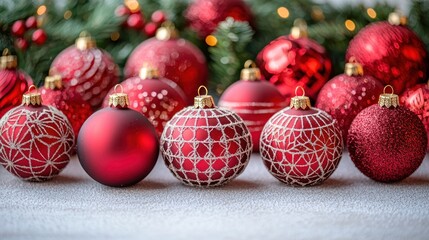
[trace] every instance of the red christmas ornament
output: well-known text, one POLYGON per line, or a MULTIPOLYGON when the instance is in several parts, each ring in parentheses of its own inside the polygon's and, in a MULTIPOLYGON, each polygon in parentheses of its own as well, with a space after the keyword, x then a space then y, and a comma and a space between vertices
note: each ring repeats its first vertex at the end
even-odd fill
MULTIPOLYGON (((133 51, 129 57, 124 70, 125 75, 127 78, 138 75, 140 70, 144 63, 146 63, 158 69, 161 76, 165 77, 174 81, 181 87, 187 96, 192 96, 197 90, 200 85, 206 85, 208 71, 204 54, 196 47, 193 44, 182 38, 177 38, 177 33, 171 23, 164 23, 165 26, 158 29, 156 37, 147 40, 142 43, 133 51)), ((188 99, 188 103, 192 104, 191 100, 188 99)))
POLYGON ((30 16, 25 22, 25 27, 28 29, 33 29, 37 28, 37 20, 35 16, 30 16))
POLYGON ((51 66, 55 73, 62 75, 63 84, 67 91, 77 92, 82 96, 83 100, 89 102, 92 107, 96 107, 101 104, 108 90, 118 82, 119 78, 119 69, 109 54, 103 50, 96 48, 95 40, 83 33, 76 41, 76 44, 62 51, 54 60, 51 66))
POLYGON ((23 38, 19 38, 15 39, 15 46, 19 49, 23 51, 25 51, 29 46, 29 45, 28 41, 23 38))
POLYGON ((75 140, 72 128, 66 117, 60 111, 53 107, 42 105, 40 93, 28 93, 23 95, 23 104, 9 111, 0 121, 0 163, 7 171, 24 180, 33 181, 45 181, 59 174, 64 167, 68 164, 75 140))
POLYGON ((151 16, 152 23, 153 22, 157 24, 161 24, 166 21, 166 16, 165 12, 161 10, 156 10, 158 11, 153 12, 151 16))
POLYGON ((142 13, 134 13, 130 15, 129 15, 126 22, 128 27, 132 28, 137 30, 143 28, 144 26, 144 20, 141 14, 142 13))
POLYGON ((92 178, 100 183, 108 186, 119 187, 129 186, 139 182, 148 175, 155 165, 158 157, 159 149, 158 138, 154 128, 148 120, 141 114, 127 107, 129 103, 127 94, 121 93, 110 94, 110 107, 104 108, 96 112, 84 123, 78 136, 78 156, 81 164, 84 169, 92 178))
POLYGON ((238 114, 242 118, 249 129, 252 136, 253 148, 255 152, 259 151, 259 141, 262 130, 265 124, 273 114, 286 107, 285 99, 275 86, 265 81, 261 81, 260 71, 252 61, 248 60, 245 64, 245 68, 241 71, 241 79, 226 89, 219 100, 219 107, 224 107, 238 114))
POLYGON ((20 97, 27 91, 29 82, 32 85, 32 79, 28 75, 21 71, 17 69, 17 57, 14 55, 8 55, 9 53, 7 49, 5 49, 2 56, 0 58, 0 77, 1 81, 0 86, 0 118, 8 111, 14 107, 15 107, 21 104, 20 97))
POLYGON ((315 108, 311 108, 309 98, 304 96, 297 96, 291 99, 291 107, 282 110, 269 119, 262 132, 260 141, 260 152, 265 165, 271 174, 280 181, 292 186, 310 186, 323 183, 336 169, 342 156, 343 142, 340 130, 336 122, 332 117, 322 110, 315 108))
POLYGON ((397 13, 389 15, 389 22, 379 22, 368 25, 357 34, 350 43, 346 54, 346 58, 355 57, 357 61, 361 63, 366 73, 378 79, 384 84, 390 84, 398 93, 402 93, 405 89, 413 86, 420 82, 422 82, 426 79, 428 56, 424 44, 414 32, 405 25, 406 19, 401 19, 397 13))
POLYGON ((352 123, 349 130, 347 142, 350 156, 355 165, 363 174, 376 181, 385 182, 393 182, 402 180, 411 175, 421 164, 426 154, 427 136, 423 124, 416 114, 405 108, 399 106, 398 95, 392 93, 387 95, 384 91, 380 96, 378 105, 373 105, 365 109, 358 114, 352 123))
POLYGON ((363 75, 362 65, 356 63, 347 63, 345 67, 345 73, 338 75, 326 83, 319 93, 317 100, 316 107, 327 112, 329 114, 337 121, 342 132, 343 140, 346 142, 348 130, 353 120, 360 111, 371 105, 376 103, 378 96, 383 92, 383 86, 379 80, 367 75, 363 75))
POLYGON ((257 63, 266 79, 273 83, 286 98, 288 103, 293 95, 294 91, 297 86, 303 87, 305 91, 312 101, 315 101, 320 90, 329 78, 331 72, 332 64, 324 48, 312 39, 307 38, 307 31, 306 24, 300 21, 296 21, 295 27, 292 28, 290 36, 282 36, 274 40, 261 50, 257 57, 257 63))
POLYGON ((167 166, 176 178, 185 184, 193 186, 209 187, 223 185, 235 178, 243 171, 249 160, 252 149, 251 135, 243 120, 236 114, 228 110, 214 107, 213 97, 207 95, 195 97, 195 101, 194 106, 186 108, 176 114, 167 124, 161 137, 161 153, 167 166))
MULTIPOLYGON (((149 67, 143 67, 140 72, 140 77, 132 77, 127 79, 120 84, 124 87, 124 91, 129 97, 130 104, 129 108, 137 111, 143 114, 154 126, 159 136, 160 136, 167 122, 173 117, 175 113, 186 107, 186 97, 182 90, 176 84, 170 80, 165 78, 160 78, 157 69, 149 67)), ((105 107, 109 105, 109 99, 105 98, 103 105, 105 107)), ((113 93, 115 89, 110 89, 109 95, 113 93)))
POLYGON ((155 36, 156 32, 158 28, 158 25, 156 23, 151 22, 147 23, 144 27, 144 32, 146 36, 151 37, 155 36))
POLYGON ((118 17, 127 16, 125 15, 130 15, 131 11, 130 13, 129 7, 128 9, 125 5, 119 5, 115 10, 115 15, 118 17))
MULTIPOLYGON (((429 88, 428 84, 419 84, 414 87, 410 89, 408 89, 401 95, 400 100, 401 104, 416 114, 424 124, 427 134, 428 139, 429 137, 429 88)), ((429 140, 427 148, 429 151, 429 140)))
POLYGON ((191 3, 186 11, 185 16, 189 23, 190 27, 196 31, 201 37, 205 37, 215 31, 219 23, 224 20, 228 17, 232 17, 234 19, 238 21, 246 21, 250 23, 252 22, 252 14, 250 9, 243 0, 197 0, 191 3))
POLYGON ((18 20, 14 22, 11 28, 11 32, 14 36, 18 37, 22 37, 24 34, 26 30, 25 22, 22 20, 18 20))
POLYGON ((47 36, 44 30, 42 29, 37 29, 37 30, 33 32, 32 36, 32 40, 35 44, 39 45, 43 45, 46 41, 47 40, 47 36))

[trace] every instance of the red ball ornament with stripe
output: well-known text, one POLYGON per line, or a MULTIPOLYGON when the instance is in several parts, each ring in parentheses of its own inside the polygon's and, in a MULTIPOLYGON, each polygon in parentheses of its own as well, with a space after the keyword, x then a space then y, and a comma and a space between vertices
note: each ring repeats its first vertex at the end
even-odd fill
POLYGON ((214 104, 213 98, 207 94, 207 89, 202 86, 206 90, 206 94, 195 97, 194 105, 186 108, 176 114, 167 124, 161 136, 160 142, 161 148, 161 153, 168 168, 175 177, 183 183, 190 186, 207 187, 219 186, 227 183, 242 173, 248 163, 252 150, 252 144, 250 132, 241 118, 233 112, 222 108, 217 108, 214 104))
POLYGON ((376 181, 383 182, 394 182, 402 180, 411 175, 421 164, 426 154, 426 149, 428 140, 423 123, 416 114, 406 108, 399 105, 399 100, 398 95, 394 94, 392 86, 388 85, 384 88, 391 87, 392 93, 385 92, 379 96, 379 104, 375 104, 365 109, 359 113, 353 121, 350 127, 347 140, 348 148, 351 159, 359 170, 368 177, 376 181))
POLYGON ((285 99, 275 86, 270 83, 265 81, 261 81, 260 71, 252 61, 248 60, 245 64, 245 68, 241 72, 241 79, 226 89, 219 100, 219 107, 224 107, 238 114, 244 121, 252 135, 253 149, 255 152, 259 151, 259 141, 262 130, 265 124, 271 116, 286 106, 285 99))
POLYGON ((269 119, 262 132, 260 142, 260 152, 265 165, 270 173, 281 182, 291 186, 310 186, 320 184, 330 177, 337 167, 342 156, 343 144, 341 132, 336 121, 328 114, 322 110, 311 107, 309 98, 305 94, 303 89, 303 96, 296 96, 291 99, 290 107, 284 109, 277 113, 269 119))
POLYGON ((77 143, 77 148, 79 160, 83 168, 91 178, 104 185, 115 187, 125 187, 138 183, 148 175, 154 167, 158 157, 159 151, 159 146, 158 137, 154 128, 150 122, 140 113, 129 108, 129 102, 128 95, 122 92, 117 93, 115 88, 115 93, 109 96, 109 106, 97 111, 86 120, 79 133, 77 143))
MULTIPOLYGON (((174 115, 176 113, 187 106, 186 96, 177 84, 168 79, 159 77, 158 69, 146 66, 140 70, 140 75, 137 77, 132 77, 127 79, 121 83, 124 89, 124 93, 128 94, 130 103, 129 108, 133 109, 143 114, 154 126, 159 136, 160 136, 166 124, 174 115)), ((105 98, 103 105, 105 107, 109 105, 109 99, 105 98)), ((109 95, 113 93, 115 89, 111 89, 109 95)))
POLYGON ((109 89, 113 87, 119 80, 119 69, 110 55, 105 51, 96 47, 95 40, 83 32, 80 37, 76 40, 76 44, 62 51, 54 60, 51 66, 55 74, 60 74, 62 77, 63 84, 66 90, 80 94, 85 102, 86 101, 94 108, 100 106, 109 89))
MULTIPOLYGON (((164 22, 162 27, 157 30, 156 37, 147 40, 138 45, 128 58, 124 71, 125 77, 129 77, 138 76, 140 70, 144 63, 146 63, 158 69, 160 76, 167 78, 177 83, 182 89, 187 96, 193 96, 200 85, 206 85, 207 81, 208 70, 204 54, 195 46, 186 40, 178 37, 178 34, 171 22, 164 22)), ((192 104, 192 100, 188 98, 188 104, 192 104)))
POLYGON ((38 92, 24 94, 22 98, 22 105, 14 108, 7 112, 0 121, 0 164, 8 171, 22 180, 33 181, 43 181, 51 179, 60 173, 66 166, 69 162, 75 142, 75 138, 72 127, 67 118, 63 113, 54 107, 42 105, 41 94, 38 92))

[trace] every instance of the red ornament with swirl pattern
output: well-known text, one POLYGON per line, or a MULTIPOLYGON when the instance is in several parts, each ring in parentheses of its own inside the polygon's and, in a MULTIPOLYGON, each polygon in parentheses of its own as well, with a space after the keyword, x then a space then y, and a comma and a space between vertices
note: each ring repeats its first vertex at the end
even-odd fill
POLYGON ((304 96, 296 96, 291 99, 291 106, 282 110, 269 119, 262 132, 260 142, 260 152, 265 165, 271 174, 280 181, 291 186, 310 186, 320 184, 330 177, 337 167, 342 156, 343 144, 341 132, 336 121, 328 114, 322 110, 311 107, 309 98, 304 96))
POLYGON ((84 100, 88 102, 93 108, 100 106, 109 89, 115 85, 119 79, 119 69, 109 54, 103 50, 96 47, 95 40, 83 33, 76 41, 76 44, 62 51, 54 60, 51 66, 52 72, 54 74, 58 74, 62 76, 63 84, 66 90, 64 91, 71 91, 80 94, 84 100))
POLYGON ((359 170, 368 177, 376 181, 385 182, 394 182, 402 180, 411 175, 421 164, 426 154, 426 149, 428 140, 423 123, 416 114, 406 108, 399 105, 398 95, 393 94, 393 87, 391 94, 384 93, 380 95, 379 104, 375 104, 365 109, 358 114, 351 124, 348 135, 347 143, 351 159, 359 170))
POLYGON ((353 120, 360 111, 377 102, 379 96, 383 90, 383 86, 380 81, 368 75, 363 74, 362 66, 358 63, 347 63, 345 67, 345 73, 338 75, 326 83, 319 93, 316 104, 316 107, 325 111, 337 120, 339 126, 342 132, 343 140, 346 142, 348 130, 353 120))
POLYGON ((167 124, 161 136, 161 153, 167 166, 174 176, 186 185, 205 187, 219 186, 227 183, 243 172, 249 160, 252 150, 252 144, 250 132, 241 118, 233 112, 225 109, 215 107, 212 96, 206 95, 195 97, 195 101, 194 106, 188 107, 177 113, 167 124))
MULTIPOLYGON (((208 72, 205 58, 203 53, 191 43, 182 38, 178 38, 176 31, 171 23, 165 22, 161 28, 157 32, 156 37, 147 40, 138 45, 128 58, 124 71, 124 73, 127 78, 140 75, 138 74, 143 65, 146 63, 159 70, 160 76, 167 78, 177 83, 182 89, 187 96, 193 96, 200 85, 206 85, 208 72)), ((192 104, 192 99, 188 99, 188 104, 192 104)))
POLYGON ((54 107, 42 105, 40 92, 28 93, 23 95, 23 104, 8 111, 0 121, 0 163, 7 171, 24 180, 33 181, 44 181, 52 178, 60 173, 66 166, 70 159, 72 150, 75 143, 75 138, 72 127, 64 114, 54 107))
POLYGON ((405 24, 407 19, 399 17, 397 13, 394 13, 389 16, 389 21, 373 23, 364 28, 352 39, 347 50, 346 58, 355 57, 358 62, 361 63, 366 73, 378 79, 384 84, 388 84, 392 85, 396 92, 401 93, 407 88, 411 87, 426 80, 428 67, 428 54, 424 44, 416 34, 409 28, 405 24))
MULTIPOLYGON (((429 137, 429 88, 428 84, 418 84, 412 88, 408 89, 401 95, 400 100, 401 104, 402 104, 417 115, 423 123, 425 127, 427 134, 428 139, 429 137)), ((429 140, 427 148, 429 151, 429 140)))
POLYGON ((330 76, 332 65, 331 61, 328 56, 326 50, 319 44, 313 40, 307 37, 306 25, 298 20, 292 29, 290 35, 286 36, 282 36, 274 40, 261 50, 257 56, 257 63, 260 68, 262 73, 266 79, 275 85, 286 98, 288 103, 293 95, 294 91, 297 86, 303 87, 308 96, 312 101, 316 101, 317 96, 320 90, 324 85, 330 76))
POLYGON ((259 151, 259 141, 262 130, 265 124, 271 116, 286 106, 285 99, 275 86, 270 83, 265 81, 261 81, 260 71, 252 61, 248 60, 245 64, 245 68, 241 71, 241 79, 226 89, 219 100, 219 107, 224 107, 238 114, 244 121, 252 135, 253 149, 254 152, 259 151))

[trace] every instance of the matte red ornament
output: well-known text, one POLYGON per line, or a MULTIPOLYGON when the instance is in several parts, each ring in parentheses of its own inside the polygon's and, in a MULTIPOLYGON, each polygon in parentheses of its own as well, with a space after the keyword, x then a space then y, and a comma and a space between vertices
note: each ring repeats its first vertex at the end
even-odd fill
POLYGON ((25 22, 25 27, 28 29, 33 29, 37 28, 37 20, 35 16, 31 16, 27 18, 25 22))
MULTIPOLYGON (((419 84, 414 87, 406 90, 401 96, 400 99, 401 104, 416 114, 420 119, 424 125, 427 133, 427 137, 429 138, 429 88, 428 84, 419 84)), ((429 141, 427 148, 429 151, 429 141)))
POLYGON ((195 101, 194 106, 186 108, 176 114, 167 124, 161 136, 160 142, 161 148, 161 153, 167 166, 175 177, 183 183, 191 186, 208 187, 219 186, 227 183, 243 172, 249 160, 252 149, 251 135, 243 120, 236 114, 229 110, 215 107, 213 97, 206 95, 195 97, 195 101))
POLYGON ((255 152, 259 151, 259 141, 262 130, 265 124, 271 116, 285 107, 287 106, 284 98, 274 85, 265 81, 261 81, 260 71, 253 62, 249 60, 245 63, 245 67, 241 73, 241 79, 233 84, 224 91, 219 100, 219 107, 224 107, 236 113, 242 118, 249 129, 252 136, 253 150, 255 152))
MULTIPOLYGON (((121 83, 124 89, 124 93, 128 94, 130 103, 129 108, 137 111, 143 114, 154 126, 159 136, 160 136, 166 124, 174 115, 176 113, 187 106, 186 96, 177 84, 170 80, 165 78, 160 78, 157 69, 146 66, 142 68, 138 77, 132 77, 127 79, 121 83)), ((103 107, 107 107, 109 104, 109 98, 104 98, 103 107)), ((109 95, 113 93, 115 89, 110 89, 109 95)))
POLYGON ((95 40, 83 33, 76 41, 76 44, 62 51, 54 60, 51 66, 54 74, 60 74, 62 77, 63 84, 67 91, 75 92, 81 95, 84 101, 87 101, 93 108, 97 107, 101 104, 109 89, 115 85, 119 79, 119 69, 109 54, 103 50, 96 47, 95 40))
POLYGON ((42 29, 37 29, 37 30, 33 32, 32 37, 32 41, 37 45, 42 45, 46 42, 47 38, 47 36, 44 30, 42 29))
POLYGON ((375 104, 365 109, 358 114, 352 123, 349 130, 347 142, 351 159, 359 170, 365 175, 376 181, 385 182, 393 182, 403 180, 412 174, 421 164, 425 156, 428 139, 423 124, 417 115, 406 108, 399 105, 398 95, 385 93, 380 96, 379 105, 375 104))
POLYGON ((0 164, 9 172, 23 180, 34 181, 44 181, 52 178, 57 175, 65 168, 69 161, 71 156, 71 152, 75 142, 75 137, 71 126, 65 115, 55 108, 51 106, 42 105, 40 93, 28 93, 23 95, 23 104, 10 110, 0 121, 0 164))
POLYGON ((14 36, 21 37, 23 36, 26 30, 25 22, 22 20, 18 20, 14 22, 11 28, 11 32, 14 36))
POLYGON ((383 91, 383 86, 380 81, 368 75, 364 75, 360 64, 356 63, 347 63, 346 66, 345 73, 336 76, 325 84, 319 93, 316 104, 316 107, 327 112, 329 114, 337 121, 342 132, 343 140, 346 142, 348 130, 353 120, 360 111, 373 104, 377 103, 378 97, 383 91))
POLYGON ((310 99, 303 94, 303 96, 297 96, 291 99, 291 106, 282 110, 271 117, 265 126, 262 132, 260 142, 260 152, 265 165, 270 173, 281 182, 291 186, 310 186, 320 184, 330 177, 332 173, 336 170, 342 156, 343 144, 341 132, 336 121, 328 114, 322 110, 310 107, 310 99))
POLYGON ((391 23, 386 21, 373 23, 360 30, 358 34, 352 39, 347 49, 346 58, 355 57, 358 62, 361 63, 366 73, 378 79, 384 84, 391 84, 397 93, 402 93, 405 89, 426 81, 428 68, 427 64, 428 60, 428 55, 424 44, 416 34, 409 28, 400 23, 389 20, 391 23))
POLYGON ((293 95, 296 87, 300 86, 304 88, 307 95, 312 101, 316 101, 319 92, 330 76, 332 64, 325 49, 319 44, 306 36, 307 34, 306 25, 300 23, 293 27, 290 35, 286 36, 282 36, 272 41, 257 54, 257 62, 265 79, 273 83, 286 98, 288 103, 293 95))
POLYGON ((140 113, 134 110, 128 108, 129 101, 126 94, 122 93, 110 94, 110 107, 104 108, 92 114, 83 125, 78 136, 78 154, 79 160, 83 168, 93 179, 102 184, 114 187, 123 187, 132 185, 138 183, 148 175, 154 167, 158 157, 159 149, 158 137, 152 124, 140 113))
MULTIPOLYGON (((151 38, 138 45, 128 58, 124 71, 126 78, 137 76, 144 63, 148 64, 159 70, 160 76, 170 79, 178 84, 187 96, 193 96, 200 85, 206 85, 208 72, 205 58, 203 53, 191 43, 182 38, 177 38, 177 33, 171 23, 163 23, 166 25, 157 30, 156 38, 151 38)), ((192 104, 192 100, 188 100, 188 104, 192 104)))
POLYGON ((189 23, 190 27, 198 33, 200 37, 205 37, 215 31, 219 23, 224 20, 228 17, 232 17, 234 19, 238 21, 246 21, 250 23, 252 22, 253 18, 250 8, 247 5, 243 0, 197 0, 191 3, 185 13, 185 17, 189 23))

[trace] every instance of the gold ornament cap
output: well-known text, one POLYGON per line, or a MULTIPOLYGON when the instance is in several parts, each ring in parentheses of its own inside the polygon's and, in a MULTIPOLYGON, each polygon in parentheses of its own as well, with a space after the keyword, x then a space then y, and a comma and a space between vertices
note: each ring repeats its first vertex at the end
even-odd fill
POLYGON ((293 25, 294 25, 291 29, 290 35, 294 38, 296 39, 299 38, 308 37, 307 22, 306 24, 305 20, 299 18, 295 20, 293 25))
POLYGON ((51 76, 46 76, 45 78, 44 87, 48 89, 54 90, 57 89, 61 89, 62 87, 62 79, 61 75, 53 75, 51 76))
POLYGON ((143 64, 143 66, 140 70, 139 73, 139 77, 142 79, 158 79, 159 77, 159 72, 157 68, 155 67, 150 66, 146 64, 143 64))
POLYGON ((407 21, 408 21, 407 17, 401 13, 396 11, 389 14, 388 18, 388 22, 392 25, 397 25, 395 26, 403 25, 401 26, 407 25, 407 21))
POLYGON ((388 108, 393 107, 395 108, 399 106, 399 98, 397 94, 394 94, 394 90, 392 86, 390 85, 386 85, 383 90, 383 95, 382 93, 379 97, 379 101, 378 103, 380 107, 384 107, 388 108), (392 90, 391 93, 386 93, 386 89, 389 88, 392 90))
POLYGON ((114 86, 114 93, 109 96, 109 106, 111 107, 124 108, 128 108, 129 104, 129 100, 128 95, 129 94, 123 93, 123 89, 122 85, 118 84, 114 86), (117 92, 117 88, 119 87, 121 88, 121 92, 117 92))
POLYGON ((76 39, 75 44, 76 48, 83 51, 88 49, 95 48, 96 46, 96 41, 90 36, 88 32, 84 31, 80 33, 79 38, 76 39))
POLYGON ((23 94, 22 100, 22 104, 28 106, 30 105, 35 106, 40 106, 42 103, 42 99, 41 94, 34 85, 31 85, 28 90, 25 94, 23 94), (36 92, 31 92, 32 89, 36 90, 36 92))
POLYGON ((305 91, 303 87, 299 86, 295 88, 295 97, 292 97, 291 99, 290 108, 293 109, 298 109, 296 110, 302 109, 304 110, 311 109, 311 105, 309 97, 305 96, 305 91), (297 93, 299 88, 302 92, 302 95, 300 96, 299 97, 297 93))
POLYGON ((198 97, 197 95, 194 99, 194 108, 199 109, 211 108, 215 108, 215 106, 213 98, 211 95, 208 95, 208 89, 204 86, 203 85, 198 88, 198 97), (203 95, 202 96, 200 92, 202 88, 203 89, 205 90, 205 94, 203 95))
POLYGON ((257 68, 255 63, 251 60, 247 60, 244 65, 244 67, 241 71, 241 77, 239 77, 243 80, 250 81, 260 80, 261 78, 261 73, 259 68, 257 68))
POLYGON ((17 67, 17 56, 15 55, 10 55, 9 49, 7 48, 5 48, 1 57, 0 58, 0 69, 13 69, 17 67))
POLYGON ((170 21, 166 21, 160 25, 162 26, 157 30, 156 35, 156 39, 164 41, 177 38, 179 35, 176 29, 174 24, 170 21))
POLYGON ((362 76, 363 74, 363 68, 361 64, 357 62, 356 62, 355 58, 352 57, 349 62, 345 64, 345 68, 344 73, 349 76, 362 76))

